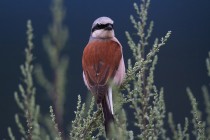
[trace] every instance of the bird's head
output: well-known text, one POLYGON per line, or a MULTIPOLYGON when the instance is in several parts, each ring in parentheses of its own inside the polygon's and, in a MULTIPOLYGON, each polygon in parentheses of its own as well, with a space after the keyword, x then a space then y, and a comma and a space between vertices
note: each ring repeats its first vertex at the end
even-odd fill
POLYGON ((108 38, 112 38, 116 35, 114 35, 113 22, 114 24, 113 20, 108 17, 100 17, 96 19, 93 23, 91 31, 91 36, 95 38, 101 38, 105 39, 108 38))

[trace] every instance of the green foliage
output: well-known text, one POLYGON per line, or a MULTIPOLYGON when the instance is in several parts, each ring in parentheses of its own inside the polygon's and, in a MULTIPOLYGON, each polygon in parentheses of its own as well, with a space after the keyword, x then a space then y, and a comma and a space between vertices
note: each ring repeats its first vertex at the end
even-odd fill
POLYGON ((14 136, 12 131, 10 127, 8 127, 8 134, 11 140, 15 140, 15 136, 14 136))
POLYGON ((138 39, 136 44, 128 32, 125 33, 128 39, 128 43, 133 53, 135 64, 136 65, 132 66, 131 59, 128 62, 128 67, 127 76, 126 80, 130 81, 126 86, 128 94, 127 99, 129 102, 130 108, 134 110, 134 114, 135 120, 134 126, 139 129, 138 135, 136 137, 139 139, 159 139, 157 138, 166 139, 166 131, 163 127, 164 122, 163 121, 165 117, 165 105, 163 97, 163 88, 159 92, 154 84, 154 74, 155 66, 157 63, 157 58, 158 60, 157 54, 159 50, 165 43, 171 34, 170 30, 165 37, 161 38, 161 40, 159 43, 158 39, 155 40, 151 50, 149 52, 145 52, 145 47, 150 47, 148 40, 151 36, 154 24, 151 20, 147 28, 148 21, 147 20, 148 13, 148 9, 150 4, 150 0, 143 0, 139 7, 134 2, 134 8, 137 14, 137 21, 132 15, 130 18, 137 32, 138 39))
POLYGON ((168 113, 168 123, 170 128, 172 132, 172 136, 174 137, 171 137, 175 140, 182 140, 184 139, 189 140, 189 135, 188 131, 189 127, 189 122, 188 118, 185 118, 185 123, 183 131, 181 125, 182 124, 177 124, 177 125, 176 127, 173 120, 173 116, 172 113, 168 113))
MULTIPOLYGON (((128 67, 123 84, 119 87, 114 87, 114 114, 115 122, 110 127, 110 135, 111 139, 128 140, 138 139, 143 140, 171 140, 187 140, 194 138, 201 140, 210 139, 210 99, 207 86, 202 87, 206 109, 206 120, 203 119, 201 111, 199 109, 198 103, 191 90, 187 87, 187 91, 192 108, 192 119, 186 117, 184 125, 180 123, 176 124, 173 119, 173 115, 169 112, 166 119, 166 107, 164 97, 164 90, 155 86, 154 75, 155 67, 158 61, 158 52, 165 44, 171 35, 171 31, 168 31, 165 36, 160 39, 155 39, 152 45, 149 42, 154 26, 154 22, 148 20, 150 0, 141 0, 140 6, 134 2, 134 8, 136 12, 135 16, 131 15, 130 19, 135 31, 135 36, 127 31, 125 33, 128 40, 128 44, 132 52, 133 56, 128 61, 128 67), (170 130, 165 127, 168 125, 170 130), (171 132, 172 136, 167 135, 171 132), (193 127, 192 133, 190 127, 193 127), (164 121, 168 118, 168 122, 164 121), (130 113, 127 119, 128 112, 130 113)), ((72 121, 68 136, 65 136, 64 131, 63 119, 66 90, 66 75, 69 64, 69 60, 63 53, 68 37, 68 29, 63 24, 65 13, 63 5, 63 0, 54 0, 51 8, 53 20, 49 28, 49 34, 44 37, 44 48, 47 54, 52 73, 51 77, 46 76, 44 69, 41 65, 37 65, 35 71, 37 81, 49 96, 53 106, 50 106, 49 115, 45 116, 40 113, 40 108, 36 103, 35 99, 36 91, 33 82, 33 55, 32 53, 33 45, 32 41, 33 37, 33 31, 30 20, 27 24, 28 47, 25 50, 25 63, 20 67, 22 76, 22 82, 18 85, 19 91, 14 94, 16 103, 22 112, 21 115, 15 113, 15 120, 22 140, 36 140, 43 139, 47 140, 52 139, 58 140, 99 139, 107 139, 104 132, 102 109, 100 105, 96 107, 94 97, 91 98, 90 103, 83 103, 80 95, 78 96, 77 107, 75 112, 75 117, 72 121)), ((8 133, 11 140, 16 140, 10 127, 8 127, 8 133)), ((208 74, 210 77, 210 51, 209 58, 206 59, 208 74)))
MULTIPOLYGON (((56 122, 59 133, 60 131, 63 135, 64 127, 63 120, 64 108, 65 98, 67 93, 66 92, 66 84, 67 80, 66 78, 69 62, 69 60, 67 56, 63 54, 63 50, 65 49, 68 38, 68 29, 64 24, 63 26, 63 21, 65 17, 65 11, 63 5, 63 0, 53 0, 52 3, 51 9, 52 15, 52 23, 49 27, 49 31, 48 35, 44 36, 43 42, 45 51, 47 55, 51 69, 51 73, 50 77, 45 75, 45 73, 49 73, 48 71, 44 71, 44 69, 40 64, 36 65, 35 74, 36 74, 36 78, 39 84, 45 91, 48 95, 53 105, 54 111, 56 118, 56 122)), ((48 131, 52 131, 52 127, 49 123, 48 125, 49 120, 49 116, 42 116, 42 119, 48 120, 43 122, 48 129, 48 131)), ((54 137, 61 137, 57 136, 51 135, 52 139, 54 137)), ((62 136, 65 140, 65 135, 62 136)), ((56 134, 57 130, 54 130, 56 134)))
POLYGON ((202 89, 204 97, 205 108, 206 116, 207 114, 206 124, 206 128, 207 126, 206 130, 207 138, 210 139, 210 99, 208 89, 206 86, 203 86, 202 89))
MULTIPOLYGON (((33 57, 32 50, 34 46, 32 41, 33 37, 33 30, 30 19, 29 21, 28 19, 27 26, 27 40, 28 46, 25 50, 25 63, 20 66, 22 77, 22 81, 20 85, 19 83, 19 92, 15 92, 14 94, 15 100, 22 113, 21 115, 15 114, 15 120, 20 133, 21 133, 22 137, 21 139, 30 140, 40 140, 40 127, 38 121, 39 112, 40 108, 35 102, 35 98, 36 92, 33 82, 32 74, 34 66, 32 65, 33 57), (20 120, 22 120, 22 115, 25 120, 26 124, 20 120)), ((10 127, 9 126, 8 131, 9 135, 12 140, 16 139, 15 138, 12 133, 12 131, 10 127)))
POLYGON ((62 140, 61 133, 60 131, 59 133, 58 124, 56 122, 55 114, 54 114, 52 106, 50 106, 50 116, 52 120, 52 122, 53 124, 57 134, 56 133, 56 138, 54 139, 58 140, 62 140))
POLYGON ((198 140, 206 140, 207 138, 206 139, 205 128, 205 124, 206 123, 202 122, 201 115, 201 113, 198 108, 198 104, 190 89, 188 88, 187 87, 187 92, 190 100, 191 102, 192 110, 191 112, 193 117, 192 120, 193 126, 194 128, 193 133, 198 140))
POLYGON ((77 111, 75 111, 75 120, 72 121, 72 128, 70 132, 70 139, 74 140, 81 139, 88 139, 95 138, 93 139, 99 138, 102 134, 103 136, 103 127, 102 123, 103 121, 102 110, 101 108, 96 111, 94 111, 94 105, 95 101, 93 97, 92 99, 89 108, 86 108, 86 104, 85 103, 81 104, 81 97, 80 95, 78 96, 77 111), (92 133, 97 130, 98 128, 101 133, 98 133, 96 136, 92 137, 92 133), (87 111, 87 115, 86 113, 87 111))
POLYGON ((208 52, 209 58, 206 59, 206 63, 208 72, 208 76, 210 77, 210 51, 209 54, 208 52))

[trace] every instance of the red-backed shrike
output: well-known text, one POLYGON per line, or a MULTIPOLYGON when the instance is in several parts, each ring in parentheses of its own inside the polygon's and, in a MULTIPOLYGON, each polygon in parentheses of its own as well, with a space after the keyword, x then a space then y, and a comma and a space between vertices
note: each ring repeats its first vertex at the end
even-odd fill
POLYGON ((115 36, 113 28, 113 20, 107 17, 100 17, 94 21, 92 26, 91 35, 88 43, 83 52, 82 62, 83 72, 83 77, 85 84, 87 87, 95 97, 97 104, 101 104, 103 109, 103 113, 105 121, 104 122, 106 134, 108 131, 108 124, 114 120, 113 114, 114 114, 113 110, 112 95, 112 87, 110 82, 116 85, 120 85, 125 77, 125 68, 122 50, 122 46, 115 36))

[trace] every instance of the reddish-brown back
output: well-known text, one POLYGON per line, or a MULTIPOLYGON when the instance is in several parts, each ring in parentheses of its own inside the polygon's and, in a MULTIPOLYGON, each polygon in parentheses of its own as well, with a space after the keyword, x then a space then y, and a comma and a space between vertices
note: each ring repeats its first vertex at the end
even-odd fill
POLYGON ((89 43, 87 45, 84 50, 82 60, 82 65, 83 69, 86 79, 87 83, 90 88, 91 92, 94 94, 98 94, 97 91, 106 92, 107 88, 107 82, 113 78, 119 65, 120 61, 122 57, 121 46, 117 42, 110 40, 97 40, 89 43))

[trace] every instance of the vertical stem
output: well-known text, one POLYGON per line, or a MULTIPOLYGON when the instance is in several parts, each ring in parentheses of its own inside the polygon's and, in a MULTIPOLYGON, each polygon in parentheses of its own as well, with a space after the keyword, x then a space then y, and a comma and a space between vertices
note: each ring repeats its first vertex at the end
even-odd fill
POLYGON ((55 110, 56 122, 58 125, 58 131, 62 133, 60 134, 63 134, 63 136, 61 137, 65 138, 64 134, 63 125, 63 114, 61 110, 60 112, 60 105, 58 103, 58 96, 60 95, 57 88, 58 82, 57 84, 58 80, 58 74, 57 70, 58 72, 57 68, 55 69, 54 70, 54 74, 53 85, 54 89, 52 94, 50 94, 54 97, 52 98, 53 100, 53 105, 55 110))

